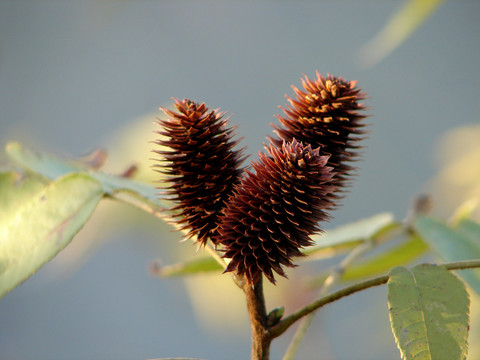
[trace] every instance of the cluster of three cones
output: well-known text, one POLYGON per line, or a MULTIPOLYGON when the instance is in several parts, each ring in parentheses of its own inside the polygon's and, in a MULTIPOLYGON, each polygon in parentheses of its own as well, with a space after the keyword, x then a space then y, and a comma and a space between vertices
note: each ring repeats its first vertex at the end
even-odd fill
POLYGON ((357 158, 358 141, 362 138, 362 120, 366 116, 359 114, 365 107, 359 102, 365 98, 354 82, 331 76, 323 77, 318 72, 315 80, 302 79, 304 91, 293 87, 296 97, 288 99, 289 105, 283 109, 285 115, 277 117, 281 125, 275 128, 276 137, 269 137, 270 143, 266 148, 267 153, 260 153, 258 161, 252 162, 252 171, 241 169, 242 151, 234 149, 238 142, 231 139, 233 130, 227 126, 227 120, 219 110, 210 111, 205 105, 188 100, 175 100, 176 111, 162 109, 168 118, 159 122, 163 129, 157 133, 163 137, 157 143, 165 148, 158 151, 164 163, 158 165, 159 170, 167 174, 170 185, 166 191, 176 203, 174 209, 178 223, 202 244, 210 240, 224 251, 224 257, 231 259, 226 271, 234 271, 254 285, 263 273, 271 282, 275 282, 273 271, 285 277, 283 266, 291 267, 293 257, 301 256, 301 248, 312 244, 311 235, 319 232, 318 222, 328 220, 327 210, 333 209, 347 184, 353 169, 349 163, 357 158))

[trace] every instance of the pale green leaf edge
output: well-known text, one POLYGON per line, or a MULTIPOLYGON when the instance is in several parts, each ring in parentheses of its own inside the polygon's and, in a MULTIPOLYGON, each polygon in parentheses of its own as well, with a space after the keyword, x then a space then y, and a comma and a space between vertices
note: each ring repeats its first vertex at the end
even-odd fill
POLYGON ((95 180, 88 176, 80 174, 69 174, 46 186, 44 190, 36 193, 33 197, 26 199, 25 206, 18 208, 15 214, 0 219, 0 256, 3 257, 0 276, 0 298, 26 280, 46 263, 58 254, 74 237, 90 217, 103 196, 101 185, 95 180), (67 217, 57 220, 47 218, 59 211, 63 208, 47 200, 64 192, 76 195, 74 191, 78 190, 79 182, 85 183, 86 198, 73 206, 71 201, 62 204, 66 207, 67 217), (21 234, 23 232, 28 232, 28 224, 25 226, 25 219, 33 215, 37 221, 46 216, 45 224, 54 223, 53 228, 32 229, 34 240, 33 244, 34 248, 25 249, 25 246, 33 246, 25 242, 20 242, 19 238, 12 239, 9 235, 21 234), (46 235, 47 242, 40 241, 45 239, 39 234, 41 230, 46 235), (53 245, 47 241, 52 238, 53 245), (39 235, 43 239, 34 239, 39 235))
POLYGON ((400 244, 365 261, 357 264, 353 264, 345 270, 340 280, 343 281, 352 281, 382 274, 394 267, 407 264, 418 258, 426 252, 429 248, 419 237, 413 236, 400 244))
POLYGON ((385 212, 340 226, 332 230, 328 230, 321 234, 312 236, 317 245, 302 250, 303 254, 308 256, 305 260, 312 260, 325 257, 330 257, 332 252, 345 251, 382 233, 400 225, 394 221, 393 213, 385 212))
POLYGON ((160 277, 172 277, 190 275, 209 272, 218 272, 224 269, 214 258, 210 257, 202 257, 170 265, 163 266, 159 265, 155 265, 153 269, 154 274, 160 277))
MULTIPOLYGON (((460 225, 455 228, 451 228, 444 223, 431 217, 423 216, 418 216, 413 223, 414 229, 421 237, 441 259, 449 262, 454 261, 469 260, 480 259, 480 242, 474 243, 458 228, 462 229, 460 225)), ((480 295, 480 269, 470 269, 459 272, 459 274, 476 293, 480 295)))
POLYGON ((43 152, 38 152, 30 149, 17 142, 9 142, 6 146, 6 153, 9 159, 31 171, 53 181, 60 176, 73 172, 87 174, 101 183, 105 193, 119 200, 130 204, 157 215, 165 209, 170 207, 167 200, 161 199, 157 191, 153 186, 126 178, 87 168, 80 162, 65 160, 53 155, 43 152))

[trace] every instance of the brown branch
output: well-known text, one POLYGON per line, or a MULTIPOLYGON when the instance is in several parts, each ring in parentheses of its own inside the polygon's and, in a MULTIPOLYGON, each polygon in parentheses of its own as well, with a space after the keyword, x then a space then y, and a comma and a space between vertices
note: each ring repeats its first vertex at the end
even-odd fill
MULTIPOLYGON (((386 275, 381 276, 352 285, 337 291, 329 295, 320 298, 314 301, 283 319, 275 326, 269 329, 269 335, 272 340, 282 334, 294 323, 306 315, 330 303, 352 294, 369 288, 387 283, 390 276, 386 275)), ((438 266, 442 266, 449 270, 459 270, 473 268, 480 268, 480 260, 467 260, 469 261, 464 261, 441 264, 438 266)))
POLYGON ((263 291, 262 276, 260 280, 253 286, 244 281, 243 290, 246 296, 247 306, 252 332, 252 353, 251 360, 269 360, 269 355, 270 345, 273 337, 269 336, 267 325, 267 315, 263 291))

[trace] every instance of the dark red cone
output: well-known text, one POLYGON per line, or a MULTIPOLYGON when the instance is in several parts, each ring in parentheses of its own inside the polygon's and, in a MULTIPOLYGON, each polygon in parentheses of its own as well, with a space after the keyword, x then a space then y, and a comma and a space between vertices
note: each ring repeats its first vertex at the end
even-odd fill
POLYGON ((283 266, 293 267, 292 258, 303 255, 299 249, 312 244, 311 235, 320 231, 317 224, 329 217, 324 211, 332 206, 332 192, 336 188, 330 183, 333 175, 331 167, 326 166, 328 157, 319 155, 319 151, 294 140, 279 147, 271 146, 267 148, 268 154, 260 153, 258 162, 252 162, 254 173, 248 171, 230 198, 220 218, 217 242, 223 244, 225 248, 224 257, 232 259, 225 271, 234 271, 239 275, 245 275, 249 283, 256 284, 262 272, 273 283, 275 283, 273 272, 285 277, 283 266))
POLYGON ((156 132, 163 137, 155 143, 169 149, 154 151, 160 155, 167 164, 157 165, 158 171, 167 174, 170 185, 166 192, 178 204, 172 208, 182 228, 188 230, 188 236, 197 236, 198 242, 204 246, 208 238, 214 239, 217 226, 217 219, 228 197, 239 180, 241 172, 240 164, 243 160, 241 152, 232 150, 238 141, 232 141, 232 135, 233 129, 227 127, 227 119, 223 118, 224 114, 216 110, 210 112, 204 103, 200 104, 187 99, 181 100, 175 99, 175 105, 177 112, 162 108, 163 112, 170 118, 166 120, 159 120, 158 123, 164 130, 156 132))
POLYGON ((356 81, 347 81, 342 78, 329 75, 325 78, 317 72, 316 80, 311 80, 306 77, 302 79, 303 91, 293 87, 296 97, 295 99, 287 97, 290 105, 283 109, 285 116, 276 116, 283 127, 277 127, 273 125, 278 138, 270 138, 271 143, 280 147, 283 141, 290 141, 294 138, 305 145, 309 144, 314 148, 320 147, 321 155, 330 155, 328 165, 333 167, 336 173, 332 181, 341 191, 347 185, 346 183, 354 168, 349 163, 358 157, 358 147, 357 143, 365 132, 360 129, 365 125, 361 122, 366 116, 359 113, 365 109, 360 102, 365 97, 356 86, 356 81))

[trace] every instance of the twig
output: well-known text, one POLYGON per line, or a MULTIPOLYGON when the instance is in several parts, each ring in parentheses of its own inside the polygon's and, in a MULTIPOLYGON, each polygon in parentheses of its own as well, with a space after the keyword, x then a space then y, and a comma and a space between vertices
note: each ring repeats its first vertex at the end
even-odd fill
POLYGON ((252 332, 252 351, 251 360, 269 360, 269 351, 271 342, 273 338, 269 336, 267 325, 267 316, 263 290, 263 284, 262 277, 260 277, 259 281, 253 286, 244 281, 243 290, 246 296, 247 303, 247 307, 249 315, 252 332))
MULTIPOLYGON (((369 288, 387 283, 389 277, 388 275, 384 275, 358 283, 337 291, 329 295, 320 298, 314 301, 283 319, 275 326, 269 329, 269 333, 272 339, 281 335, 294 323, 303 317, 320 308, 328 304, 338 300, 344 297, 369 288)), ((480 268, 480 260, 466 260, 468 261, 463 261, 441 264, 438 266, 442 266, 449 270, 459 270, 473 268, 480 268)))
MULTIPOLYGON (((391 228, 386 232, 382 232, 376 236, 367 239, 356 247, 336 266, 332 269, 329 276, 325 279, 317 297, 325 296, 342 275, 349 266, 375 246, 384 241, 385 238, 392 238, 405 230, 405 227, 402 225, 391 228)), ((293 360, 298 352, 299 346, 312 322, 316 312, 314 311, 303 318, 301 323, 297 329, 286 351, 282 360, 293 360)))
MULTIPOLYGON (((332 287, 342 275, 347 267, 366 252, 372 248, 375 242, 371 240, 362 243, 356 247, 336 266, 332 269, 329 276, 325 280, 319 292, 318 296, 321 297, 328 293, 332 287)), ((316 311, 314 311, 303 317, 302 321, 295 333, 282 359, 283 360, 293 360, 299 348, 300 344, 303 339, 315 316, 316 311)))

